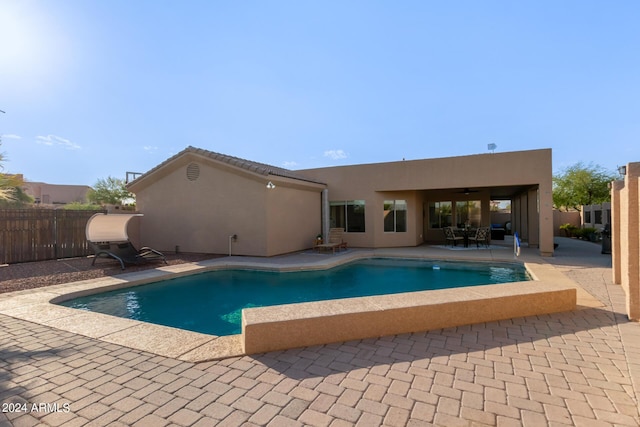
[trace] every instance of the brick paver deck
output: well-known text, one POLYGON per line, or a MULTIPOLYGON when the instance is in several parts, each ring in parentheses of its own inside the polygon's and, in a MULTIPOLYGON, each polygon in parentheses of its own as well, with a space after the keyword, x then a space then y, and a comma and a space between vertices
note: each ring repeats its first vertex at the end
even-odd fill
POLYGON ((329 426, 518 425, 639 426, 638 397, 640 358, 640 324, 628 322, 624 313, 624 295, 620 287, 611 283, 611 271, 604 256, 590 243, 563 241, 555 258, 548 260, 604 303, 604 307, 419 333, 385 337, 194 364, 139 351, 2 315, 0 342, 0 426, 80 426, 84 425, 143 426, 329 426))

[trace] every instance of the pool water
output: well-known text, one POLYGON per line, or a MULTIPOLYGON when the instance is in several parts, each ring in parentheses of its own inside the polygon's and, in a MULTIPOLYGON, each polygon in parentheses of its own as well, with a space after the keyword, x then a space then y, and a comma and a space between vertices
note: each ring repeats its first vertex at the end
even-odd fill
POLYGON ((64 306, 81 309, 219 336, 241 333, 241 311, 245 308, 397 293, 523 281, 531 279, 524 267, 519 265, 428 261, 373 258, 358 261, 323 271, 276 272, 242 270, 228 270, 212 271, 83 297, 60 303, 64 306))

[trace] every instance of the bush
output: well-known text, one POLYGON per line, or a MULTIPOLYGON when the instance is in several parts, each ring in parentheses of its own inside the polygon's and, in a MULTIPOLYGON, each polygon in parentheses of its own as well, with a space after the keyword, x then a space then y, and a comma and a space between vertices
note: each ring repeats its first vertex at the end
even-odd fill
POLYGON ((575 229, 572 234, 572 236, 578 238, 578 239, 582 239, 584 235, 583 229, 575 229))
POLYGON ((575 237, 585 240, 595 242, 597 241, 599 237, 599 233, 597 229, 595 228, 589 227, 585 227, 587 228, 577 229, 574 233, 575 237))
POLYGON ((579 233, 581 229, 569 223, 567 223, 560 226, 559 229, 564 231, 566 235, 566 237, 580 237, 576 235, 579 233))
POLYGON ((78 202, 73 202, 65 205, 62 208, 66 210, 98 210, 102 209, 102 206, 95 204, 89 204, 78 202))
POLYGON ((585 228, 581 231, 583 231, 583 239, 588 240, 592 242, 595 242, 599 240, 600 236, 600 232, 595 228, 585 228))

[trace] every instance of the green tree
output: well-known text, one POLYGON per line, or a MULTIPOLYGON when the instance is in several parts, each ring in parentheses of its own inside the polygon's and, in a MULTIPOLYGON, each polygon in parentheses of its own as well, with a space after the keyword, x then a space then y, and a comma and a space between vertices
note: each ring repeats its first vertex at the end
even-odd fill
MULTIPOLYGON (((24 194, 22 187, 24 183, 22 177, 18 175, 1 173, 4 168, 3 164, 6 159, 5 154, 6 153, 0 152, 0 201, 7 202, 17 202, 22 203, 30 201, 29 195, 24 194)), ((2 143, 0 139, 0 147, 2 143)))
MULTIPOLYGON (((0 207, 5 208, 22 208, 33 203, 34 201, 33 197, 25 193, 22 187, 23 181, 15 176, 11 176, 10 180, 13 181, 9 184, 9 188, 6 189, 7 197, 3 198, 0 195, 0 207), (16 182, 15 179, 19 179, 16 182)), ((1 182, 5 176, 0 176, 0 180, 1 182)))
POLYGON ((134 198, 134 195, 127 190, 124 180, 109 176, 105 179, 99 179, 90 191, 87 196, 91 202, 99 204, 109 204, 118 205, 122 204, 125 200, 134 198))
POLYGON ((610 201, 610 192, 608 184, 612 181, 616 179, 615 175, 598 165, 591 163, 585 165, 581 162, 567 168, 561 173, 553 177, 553 199, 554 207, 558 209, 571 210, 579 210, 582 205, 598 204, 610 201))

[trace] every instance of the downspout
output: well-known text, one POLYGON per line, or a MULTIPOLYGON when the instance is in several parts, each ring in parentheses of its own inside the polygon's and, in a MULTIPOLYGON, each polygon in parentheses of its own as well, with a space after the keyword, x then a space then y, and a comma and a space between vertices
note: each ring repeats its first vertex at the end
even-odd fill
POLYGON ((232 256, 232 242, 238 241, 237 240, 237 234, 235 234, 229 236, 229 256, 232 256))
POLYGON ((323 241, 328 243, 330 222, 329 211, 329 202, 328 189, 322 189, 321 200, 321 219, 322 223, 321 225, 322 229, 323 241))

